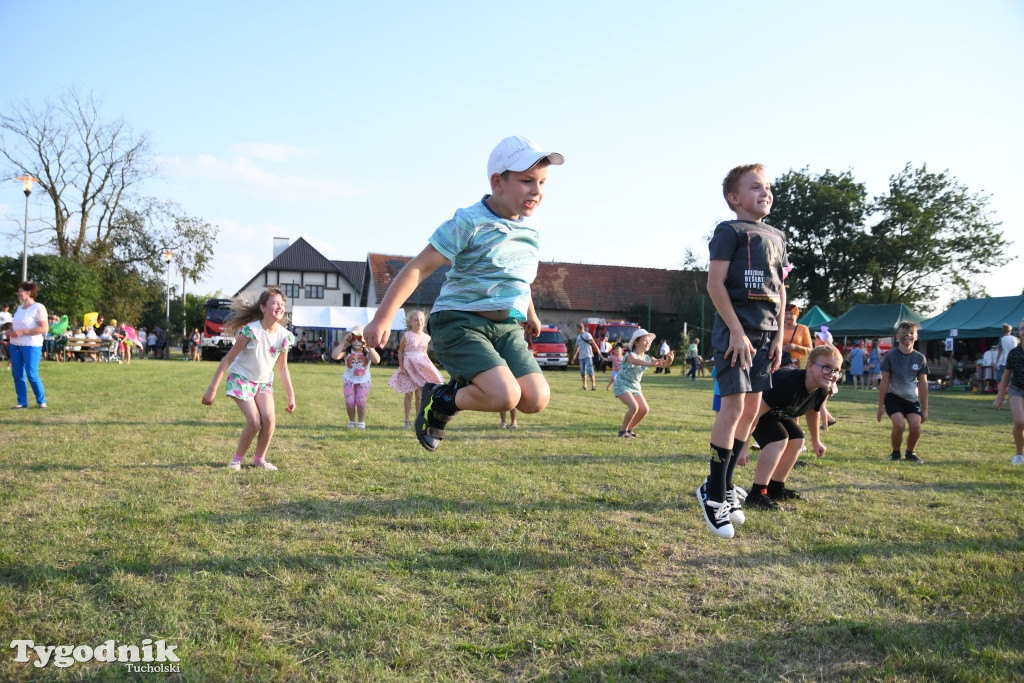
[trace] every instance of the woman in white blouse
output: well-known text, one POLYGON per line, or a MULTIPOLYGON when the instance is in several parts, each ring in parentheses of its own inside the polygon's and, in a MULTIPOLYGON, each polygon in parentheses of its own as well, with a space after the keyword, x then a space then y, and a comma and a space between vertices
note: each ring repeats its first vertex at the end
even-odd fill
POLYGON ((33 282, 27 281, 21 283, 17 291, 17 297, 21 304, 13 315, 13 329, 9 332, 10 344, 11 368, 18 402, 12 409, 23 409, 28 408, 27 385, 31 386, 39 408, 47 408, 44 389, 38 373, 42 350, 43 336, 48 330, 48 318, 46 308, 35 300, 39 287, 33 282))

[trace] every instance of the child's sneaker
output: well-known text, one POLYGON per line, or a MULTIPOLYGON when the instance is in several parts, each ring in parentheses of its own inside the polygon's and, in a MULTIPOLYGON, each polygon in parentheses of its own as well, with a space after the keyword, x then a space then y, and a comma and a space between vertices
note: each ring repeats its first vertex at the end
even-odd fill
POLYGON ((727 539, 733 538, 735 534, 735 529, 729 518, 731 507, 727 501, 721 503, 708 499, 706 493, 706 487, 703 483, 696 491, 696 496, 703 512, 704 519, 709 529, 719 537, 727 539))
POLYGON ((890 457, 891 461, 896 461, 900 460, 901 455, 899 451, 895 450, 891 452, 890 457))
POLYGON ((242 461, 232 459, 227 466, 228 469, 235 471, 240 471, 242 466, 242 461))
POLYGON ((366 423, 361 421, 356 423, 356 428, 362 430, 366 430, 366 423))
POLYGON ((258 461, 253 463, 256 469, 261 469, 269 471, 276 471, 279 469, 271 463, 267 461, 258 461))
POLYGON ((729 518, 733 525, 738 526, 745 523, 745 515, 742 509, 742 503, 747 497, 747 492, 740 487, 735 486, 731 489, 727 489, 726 494, 726 501, 730 506, 729 518))
POLYGON ((356 422, 354 421, 350 421, 347 425, 346 429, 355 429, 356 427, 356 422))
POLYGON ((1010 464, 1017 465, 1024 465, 1024 454, 1018 454, 1013 457, 1010 464))
POLYGON ((923 460, 917 456, 916 452, 910 451, 905 452, 905 459, 910 462, 921 464, 923 460))
POLYGON ((421 393, 421 404, 415 420, 415 428, 417 437, 421 445, 430 452, 435 451, 444 437, 446 424, 459 412, 455 404, 455 397, 458 387, 457 383, 453 380, 447 384, 441 384, 425 383, 421 393))
POLYGON ((763 493, 757 489, 753 489, 749 492, 745 502, 747 508, 754 508, 769 511, 783 511, 783 507, 768 495, 763 493))

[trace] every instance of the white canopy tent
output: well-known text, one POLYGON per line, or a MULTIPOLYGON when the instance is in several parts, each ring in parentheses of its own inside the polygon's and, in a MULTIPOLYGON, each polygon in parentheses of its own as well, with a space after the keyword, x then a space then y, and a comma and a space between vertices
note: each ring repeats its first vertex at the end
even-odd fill
MULTIPOLYGON (((291 324, 296 327, 320 329, 351 329, 356 326, 365 326, 371 321, 378 308, 319 306, 295 306, 291 313, 291 324)), ((391 325, 391 331, 401 331, 406 329, 404 309, 400 309, 396 314, 391 325)))

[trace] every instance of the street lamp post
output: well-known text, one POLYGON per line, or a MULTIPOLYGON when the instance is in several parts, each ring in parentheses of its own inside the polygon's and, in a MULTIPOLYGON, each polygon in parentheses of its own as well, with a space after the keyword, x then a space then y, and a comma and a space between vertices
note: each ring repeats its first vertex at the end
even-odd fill
POLYGON ((168 250, 164 252, 163 256, 166 263, 166 316, 165 335, 169 335, 170 331, 170 267, 173 257, 173 252, 168 250))
POLYGON ((39 182, 38 179, 28 174, 17 178, 17 180, 23 182, 23 191, 25 195, 25 214, 23 246, 23 256, 22 281, 27 281, 27 242, 29 211, 29 200, 32 190, 32 183, 39 182))

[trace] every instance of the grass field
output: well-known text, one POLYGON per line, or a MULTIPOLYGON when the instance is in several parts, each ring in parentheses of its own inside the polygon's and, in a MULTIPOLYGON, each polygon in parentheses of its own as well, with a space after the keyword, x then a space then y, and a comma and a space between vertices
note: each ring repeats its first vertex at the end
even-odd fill
MULTIPOLYGON (((12 640, 29 639, 40 645, 141 644, 146 638, 176 646, 183 680, 805 680, 1020 680, 1024 670, 1024 467, 1013 467, 1009 410, 994 411, 989 397, 937 393, 919 450, 924 466, 888 462, 888 425, 875 422, 876 394, 845 389, 829 403, 840 422, 825 435, 828 455, 795 472, 789 483, 806 497, 779 514, 750 511, 735 540, 723 541, 707 531, 692 493, 707 474, 711 381, 647 373, 643 387, 653 410, 632 441, 614 438, 624 407, 606 391, 581 392, 574 372, 550 373, 552 404, 542 415, 522 415, 518 432, 497 430, 497 415, 460 413, 439 451, 429 455, 402 426, 401 398, 386 386, 391 369, 375 369, 367 431, 347 431, 337 366, 292 365, 299 409, 288 416, 279 400, 279 426, 269 457, 281 471, 225 470, 241 427, 240 412, 221 394, 212 408, 199 404, 214 364, 138 360, 131 365, 45 363, 42 369, 50 410, 0 411, 0 680, 135 679, 125 664, 90 661, 63 668, 16 662, 12 640)), ((13 406, 13 387, 6 373, 0 391, 13 406)), ((748 488, 754 468, 737 472, 737 483, 748 488)))

